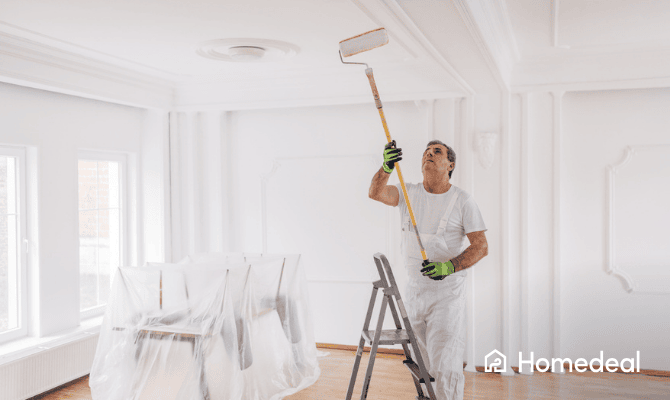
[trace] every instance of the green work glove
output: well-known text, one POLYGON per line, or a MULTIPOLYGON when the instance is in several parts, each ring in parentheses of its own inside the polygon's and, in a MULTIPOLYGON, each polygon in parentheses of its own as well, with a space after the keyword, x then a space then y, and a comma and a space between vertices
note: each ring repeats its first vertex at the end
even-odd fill
POLYGON ((401 157, 402 153, 402 149, 396 148, 396 144, 395 139, 385 145, 383 156, 384 156, 384 161, 382 167, 386 173, 391 174, 394 168, 394 164, 402 159, 401 157))
POLYGON ((447 276, 455 272, 455 268, 451 261, 443 262, 431 262, 426 260, 421 264, 425 267, 421 271, 424 276, 428 276, 430 279, 437 280, 442 280, 447 276))

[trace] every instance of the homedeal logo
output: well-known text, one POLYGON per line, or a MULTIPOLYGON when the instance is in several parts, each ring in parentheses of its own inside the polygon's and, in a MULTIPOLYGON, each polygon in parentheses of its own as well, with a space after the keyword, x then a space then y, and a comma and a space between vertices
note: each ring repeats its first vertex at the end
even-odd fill
POLYGON ((496 349, 493 350, 493 351, 486 355, 485 360, 485 372, 492 372, 501 373, 506 372, 506 356, 496 349))
MULTIPOLYGON (((593 372, 603 372, 605 368, 609 372, 616 372, 619 368, 623 373, 640 372, 640 351, 637 351, 634 358, 626 358, 619 360, 612 358, 604 359, 604 352, 600 350, 600 357, 594 358, 589 361, 583 358, 578 358, 574 362, 569 358, 553 358, 549 360, 545 358, 539 358, 535 360, 533 352, 530 352, 530 359, 524 359, 521 351, 519 352, 518 365, 521 370, 534 367, 538 372, 546 372, 551 368, 557 371, 564 372, 564 364, 569 364, 569 372, 573 372, 573 367, 578 372, 584 372, 588 369, 593 372)), ((485 356, 485 372, 494 372, 501 373, 507 371, 507 363, 506 356, 496 349, 485 356)))

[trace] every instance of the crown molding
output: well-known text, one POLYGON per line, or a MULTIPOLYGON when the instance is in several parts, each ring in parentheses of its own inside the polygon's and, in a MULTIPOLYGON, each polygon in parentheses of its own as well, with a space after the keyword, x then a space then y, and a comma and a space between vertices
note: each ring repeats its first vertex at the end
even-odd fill
MULTIPOLYGON (((291 99, 275 99, 239 101, 214 100, 210 102, 193 103, 187 102, 181 104, 177 104, 172 108, 176 111, 196 111, 219 110, 231 111, 261 109, 292 108, 360 104, 364 104, 368 103, 374 107, 374 100, 372 95, 356 95, 352 96, 301 97, 291 99)), ((384 95, 382 99, 382 103, 387 103, 407 101, 418 101, 457 98, 462 98, 464 94, 460 91, 442 91, 440 92, 425 92, 403 93, 384 95)))
POLYGON ((44 43, 5 31, 6 24, 0 24, 0 81, 47 90, 128 105, 153 108, 169 108, 173 95, 173 87, 169 81, 144 73, 139 72, 44 43))
POLYGON ((465 95, 474 95, 475 91, 450 63, 441 54, 426 37, 413 21, 405 12, 396 0, 351 0, 353 4, 357 7, 374 22, 378 25, 385 27, 393 39, 399 41, 404 48, 411 54, 418 54, 438 65, 451 79, 457 83, 465 95))
MULTIPOLYGON (((115 65, 108 55, 100 54, 27 31, 0 22, 0 81, 40 89, 127 105, 151 108, 184 110, 217 109, 233 110, 365 103, 372 100, 363 70, 340 65, 327 68, 315 68, 290 71, 261 77, 250 75, 210 77, 196 77, 168 76, 160 72, 132 70, 135 65, 115 65)), ((382 94, 382 101, 397 101, 463 97, 470 88, 459 81, 446 77, 443 67, 432 62, 427 64, 418 57, 416 43, 407 44, 410 39, 403 37, 400 43, 414 59, 401 64, 380 65, 377 71, 378 80, 388 82, 382 94)), ((126 60, 116 60, 123 64, 126 60)))
POLYGON ((510 86, 512 72, 520 57, 518 47, 511 26, 506 5, 503 0, 488 1, 478 0, 455 0, 454 3, 462 18, 490 68, 502 89, 510 86))
MULTIPOLYGON (((175 87, 175 98, 174 107, 179 110, 200 109, 224 109, 229 110, 246 109, 299 107, 373 102, 373 96, 362 66, 349 66, 341 64, 335 67, 321 68, 311 68, 306 70, 288 71, 259 78, 251 76, 237 76, 233 79, 210 81, 199 80, 191 82, 178 83, 175 87)), ((464 97, 466 94, 458 84, 444 75, 444 71, 438 65, 422 63, 418 59, 410 62, 386 64, 374 68, 375 78, 379 87, 382 102, 464 97)))
POLYGON ((518 64, 514 70, 511 91, 516 92, 555 90, 566 90, 570 91, 593 90, 651 88, 670 87, 670 75, 666 66, 670 64, 670 49, 664 48, 654 50, 646 49, 615 51, 599 54, 588 54, 566 50, 554 55, 540 56, 524 60, 518 64), (618 68, 609 68, 614 64, 618 68))
POLYGON ((525 85, 516 85, 511 87, 511 92, 519 94, 521 93, 544 92, 560 91, 573 92, 593 91, 614 90, 642 89, 665 88, 670 87, 670 76, 664 77, 644 79, 631 79, 609 80, 594 81, 574 82, 560 82, 525 85))

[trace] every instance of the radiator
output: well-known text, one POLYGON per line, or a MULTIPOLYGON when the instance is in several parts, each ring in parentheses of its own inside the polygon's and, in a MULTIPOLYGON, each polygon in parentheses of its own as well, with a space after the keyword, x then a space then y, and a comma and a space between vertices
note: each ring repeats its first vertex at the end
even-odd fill
POLYGON ((67 343, 52 346, 48 345, 32 350, 29 355, 23 356, 0 366, 0 400, 24 400, 86 375, 90 372, 94 357, 99 335, 95 333, 67 343))

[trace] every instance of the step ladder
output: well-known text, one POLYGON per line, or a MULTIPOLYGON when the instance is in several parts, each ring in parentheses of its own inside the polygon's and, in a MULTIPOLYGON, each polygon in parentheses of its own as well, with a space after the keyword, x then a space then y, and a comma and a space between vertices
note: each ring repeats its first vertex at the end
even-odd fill
POLYGON ((373 258, 381 280, 373 282, 373 288, 369 306, 358 347, 346 398, 346 400, 351 400, 365 344, 371 344, 370 356, 362 389, 361 400, 366 400, 377 350, 380 344, 385 345, 401 344, 406 358, 403 362, 410 370, 418 395, 416 400, 436 400, 432 384, 425 382, 432 382, 436 380, 428 374, 405 308, 396 284, 394 276, 387 258, 382 253, 376 253, 373 258), (376 329, 368 330, 379 288, 383 292, 383 297, 376 329), (382 330, 383 323, 387 306, 389 307, 395 323, 396 329, 392 330, 382 330), (425 396, 421 384, 425 384, 429 396, 425 396), (413 360, 409 347, 411 345, 417 361, 413 360), (402 317, 402 325, 396 307, 396 303, 402 317))

